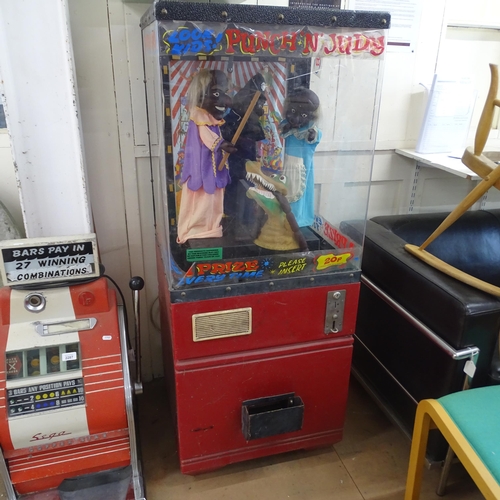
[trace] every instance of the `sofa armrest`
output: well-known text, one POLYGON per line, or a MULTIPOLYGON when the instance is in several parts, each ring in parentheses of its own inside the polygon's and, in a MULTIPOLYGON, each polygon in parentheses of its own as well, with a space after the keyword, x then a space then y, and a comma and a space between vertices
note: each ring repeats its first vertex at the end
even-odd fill
MULTIPOLYGON (((459 350, 469 346, 477 346, 480 350, 478 363, 483 371, 488 372, 490 363, 500 328, 500 303, 499 299, 460 282, 422 262, 404 249, 405 241, 381 225, 371 220, 367 221, 362 262, 362 273, 409 312, 417 318, 453 348, 459 350)), ((343 232, 352 236, 361 232, 356 222, 345 222, 342 226, 343 232)))

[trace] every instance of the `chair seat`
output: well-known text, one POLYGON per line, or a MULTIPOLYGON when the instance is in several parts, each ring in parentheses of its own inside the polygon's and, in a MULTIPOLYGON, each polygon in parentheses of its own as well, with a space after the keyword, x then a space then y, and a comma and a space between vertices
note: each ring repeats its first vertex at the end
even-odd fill
POLYGON ((468 441, 482 461, 500 484, 500 386, 491 386, 450 394, 437 399, 468 441))

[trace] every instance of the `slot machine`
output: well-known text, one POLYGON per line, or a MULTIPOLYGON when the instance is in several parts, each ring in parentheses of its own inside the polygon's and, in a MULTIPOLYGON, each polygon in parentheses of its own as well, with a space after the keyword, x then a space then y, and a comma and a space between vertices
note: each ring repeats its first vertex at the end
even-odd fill
POLYGON ((172 410, 174 414, 181 471, 192 475, 235 462, 293 450, 330 445, 342 439, 360 282, 364 224, 368 203, 389 13, 377 12, 156 1, 141 21, 151 149, 160 151, 152 160, 157 236, 157 257, 163 349, 172 410), (348 233, 343 222, 360 221, 358 234, 348 233))
MULTIPOLYGON (((133 380, 128 359, 134 353, 128 345, 123 307, 117 304, 116 293, 100 273, 95 235, 77 237, 24 239, 0 242, 0 266, 4 287, 0 289, 0 442, 1 450, 0 471, 9 500, 20 498, 37 500, 94 499, 145 500, 137 443, 134 415, 133 395, 142 391, 141 380, 133 380)), ((131 286, 137 291, 143 287, 142 278, 132 280, 131 286)))

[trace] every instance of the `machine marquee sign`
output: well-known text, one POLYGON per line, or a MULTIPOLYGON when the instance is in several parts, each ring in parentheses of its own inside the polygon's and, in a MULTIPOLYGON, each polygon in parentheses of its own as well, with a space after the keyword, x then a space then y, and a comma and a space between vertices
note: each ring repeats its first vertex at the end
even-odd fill
POLYGON ((59 238, 48 238, 9 240, 0 243, 0 273, 5 285, 14 285, 30 283, 37 283, 72 280, 99 276, 96 240, 95 235, 80 236, 59 238))
POLYGON ((286 277, 312 275, 319 273, 342 270, 359 259, 360 247, 356 243, 321 216, 316 215, 313 226, 314 230, 336 249, 317 252, 294 253, 286 255, 279 255, 257 258, 223 260, 222 258, 208 260, 208 256, 218 254, 222 257, 223 249, 219 248, 195 249, 192 257, 199 257, 192 264, 185 274, 178 268, 174 269, 178 279, 177 288, 186 287, 193 287, 210 283, 219 284, 224 281, 245 282, 266 279, 286 278, 286 277))
POLYGON ((346 266, 355 255, 354 251, 335 253, 330 251, 317 255, 310 252, 267 257, 258 259, 230 260, 211 262, 201 262, 193 263, 187 272, 183 275, 178 283, 177 287, 204 285, 208 283, 220 284, 222 282, 232 281, 243 282, 264 279, 283 278, 293 276, 311 275, 317 272, 327 271, 333 267, 341 268, 346 266))
POLYGON ((266 31, 244 29, 237 27, 226 28, 223 32, 208 28, 202 28, 190 23, 173 30, 165 30, 162 35, 163 53, 173 56, 198 55, 238 55, 265 56, 277 56, 312 57, 366 54, 372 56, 380 56, 385 51, 385 37, 381 32, 346 33, 317 31, 308 27, 292 30, 266 31))

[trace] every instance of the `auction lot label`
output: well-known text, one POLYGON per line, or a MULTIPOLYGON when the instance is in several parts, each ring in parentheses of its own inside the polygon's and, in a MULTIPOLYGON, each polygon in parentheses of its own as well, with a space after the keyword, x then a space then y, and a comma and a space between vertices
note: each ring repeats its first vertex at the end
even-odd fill
POLYGON ((43 283, 57 281, 75 280, 86 278, 98 277, 99 271, 95 233, 91 235, 59 238, 48 238, 9 240, 0 243, 0 271, 5 285, 20 285, 28 283, 43 283))

